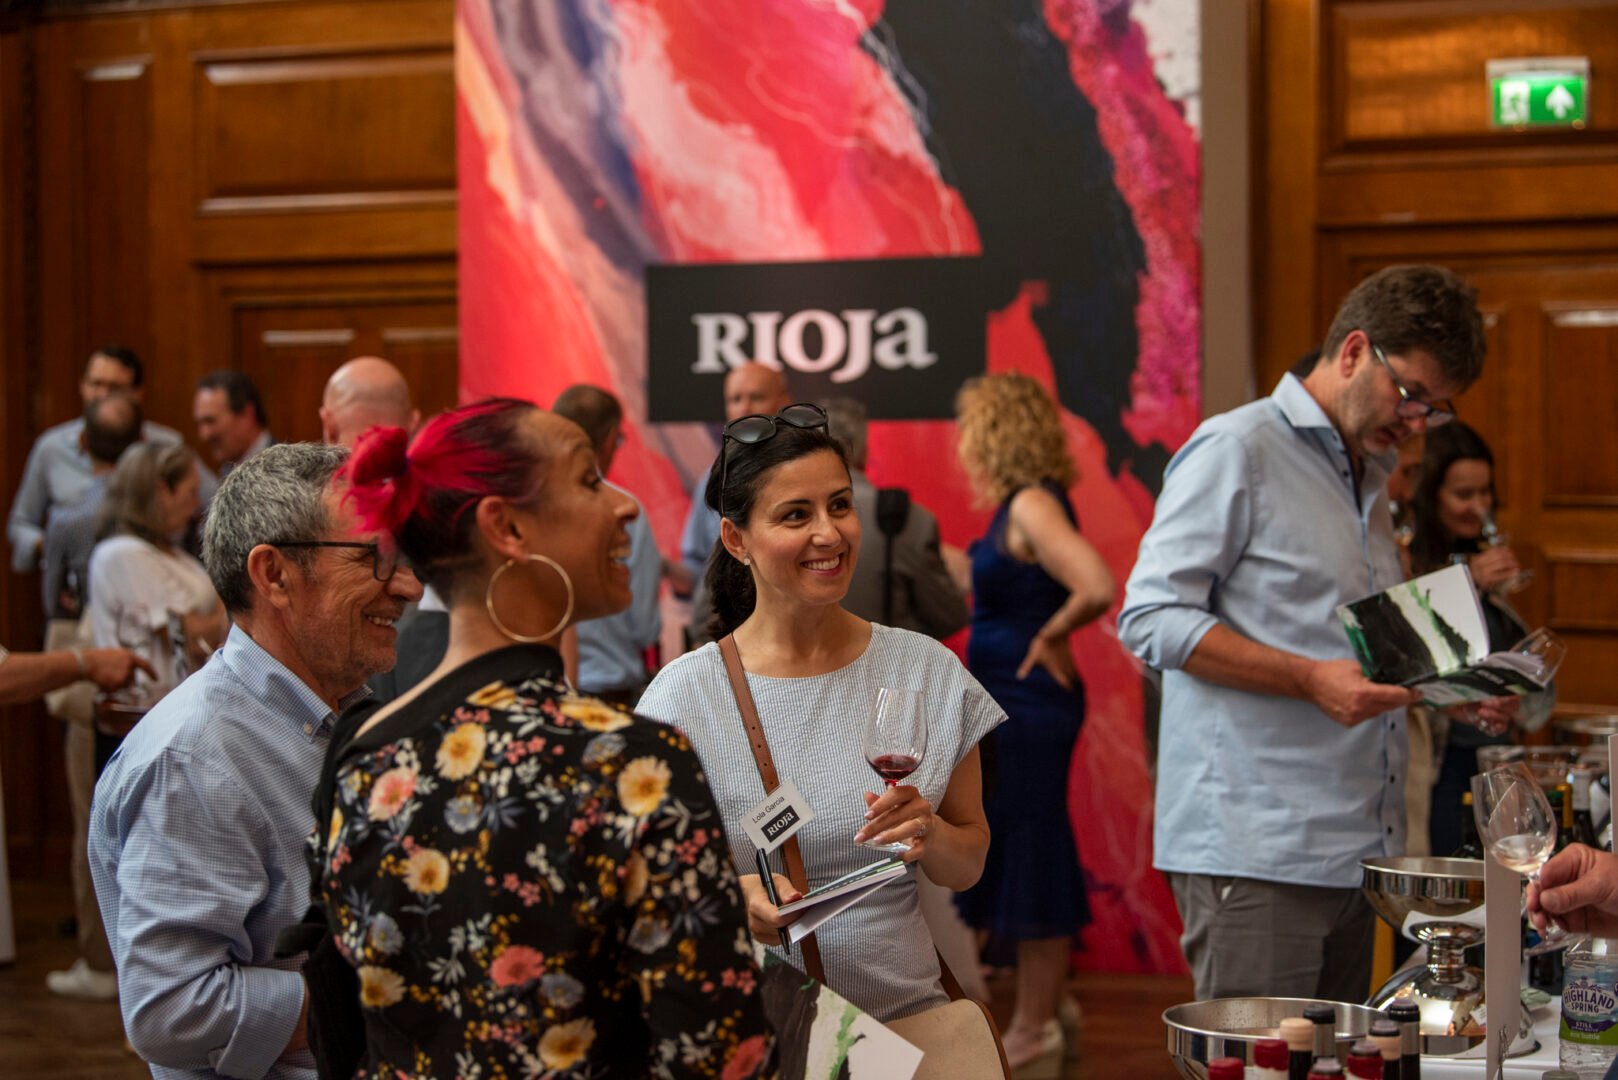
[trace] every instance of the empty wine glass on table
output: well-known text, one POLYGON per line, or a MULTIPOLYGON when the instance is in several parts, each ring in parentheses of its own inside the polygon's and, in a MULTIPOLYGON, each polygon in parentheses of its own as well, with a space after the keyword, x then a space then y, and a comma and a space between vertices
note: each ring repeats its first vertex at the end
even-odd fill
MULTIPOLYGON (((867 722, 864 740, 864 752, 867 762, 890 789, 910 776, 923 760, 927 741, 927 730, 923 696, 920 691, 882 687, 877 692, 867 722)), ((880 845, 868 841, 866 845, 896 851, 909 850, 903 843, 880 845)))
MULTIPOLYGON (((1473 806, 1480 838, 1491 856, 1507 868, 1526 875, 1537 886, 1541 868, 1555 850, 1557 824, 1548 799, 1526 764, 1517 762, 1472 777, 1473 806)), ((1584 939, 1586 935, 1569 933, 1551 920, 1540 943, 1524 950, 1525 955, 1537 955, 1569 947, 1584 939)))

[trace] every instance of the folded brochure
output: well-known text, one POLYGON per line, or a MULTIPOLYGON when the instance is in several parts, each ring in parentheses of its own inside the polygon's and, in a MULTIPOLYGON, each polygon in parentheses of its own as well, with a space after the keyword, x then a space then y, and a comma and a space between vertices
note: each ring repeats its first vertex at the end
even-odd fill
POLYGON ((1375 682, 1409 687, 1420 691, 1425 701, 1438 707, 1540 691, 1550 682, 1563 649, 1547 631, 1536 631, 1509 651, 1490 653, 1482 604, 1466 565, 1456 564, 1402 583, 1380 593, 1336 609, 1367 678, 1375 682))
POLYGON ((864 899, 871 893, 906 873, 908 866, 898 858, 888 858, 869 865, 808 891, 798 900, 781 906, 778 910, 783 915, 802 912, 802 916, 788 928, 791 942, 797 943, 831 918, 864 899))

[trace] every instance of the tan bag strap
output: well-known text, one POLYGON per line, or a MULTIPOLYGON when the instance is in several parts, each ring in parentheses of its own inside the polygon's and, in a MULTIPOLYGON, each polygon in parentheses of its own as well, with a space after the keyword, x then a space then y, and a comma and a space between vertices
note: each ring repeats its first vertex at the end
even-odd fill
MULTIPOLYGON (((750 746, 767 795, 779 787, 780 782, 752 695, 748 686, 733 635, 727 635, 718 642, 737 705, 748 734, 750 746)), ((788 878, 801 893, 808 893, 808 881, 797 836, 791 836, 781 847, 788 878)), ((806 974, 824 985, 826 981, 815 934, 811 933, 800 942, 806 974)))

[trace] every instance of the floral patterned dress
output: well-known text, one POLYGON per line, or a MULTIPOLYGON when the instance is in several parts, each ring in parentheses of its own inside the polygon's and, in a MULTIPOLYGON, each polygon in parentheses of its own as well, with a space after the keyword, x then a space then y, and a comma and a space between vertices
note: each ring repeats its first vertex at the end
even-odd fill
POLYGON ((561 682, 559 657, 547 648, 514 645, 471 660, 357 738, 342 753, 320 887, 340 952, 357 968, 368 1039, 361 1077, 420 1078, 753 1077, 773 1059, 741 896, 718 813, 696 756, 679 732, 570 692, 561 682))

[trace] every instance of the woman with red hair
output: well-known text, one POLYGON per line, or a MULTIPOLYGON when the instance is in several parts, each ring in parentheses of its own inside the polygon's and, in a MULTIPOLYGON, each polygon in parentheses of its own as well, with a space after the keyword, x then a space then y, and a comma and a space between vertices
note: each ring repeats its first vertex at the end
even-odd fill
POLYGON ((448 603, 450 622, 448 652, 428 679, 369 718, 336 757, 333 813, 317 830, 317 881, 339 952, 356 968, 365 1021, 364 1076, 539 1075, 746 1077, 760 1074, 771 1056, 738 882, 726 853, 724 829, 696 757, 679 733, 570 691, 554 644, 574 621, 612 614, 629 604, 626 524, 637 512, 631 499, 601 481, 590 442, 577 425, 522 402, 496 399, 442 413, 410 440, 402 429, 374 429, 362 437, 345 472, 351 502, 367 529, 385 529, 417 572, 448 603))

